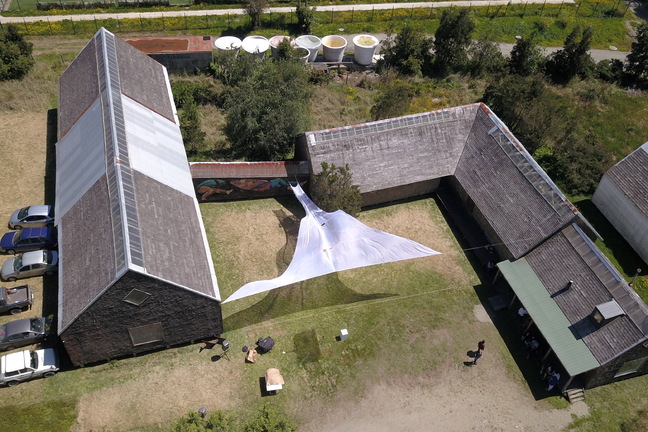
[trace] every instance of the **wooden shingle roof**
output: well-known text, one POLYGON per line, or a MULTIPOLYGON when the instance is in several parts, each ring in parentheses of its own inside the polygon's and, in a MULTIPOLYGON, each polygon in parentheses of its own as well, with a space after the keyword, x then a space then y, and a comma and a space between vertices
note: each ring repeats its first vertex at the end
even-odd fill
POLYGON ((641 212, 644 216, 648 217, 648 141, 607 171, 606 175, 617 187, 641 212))

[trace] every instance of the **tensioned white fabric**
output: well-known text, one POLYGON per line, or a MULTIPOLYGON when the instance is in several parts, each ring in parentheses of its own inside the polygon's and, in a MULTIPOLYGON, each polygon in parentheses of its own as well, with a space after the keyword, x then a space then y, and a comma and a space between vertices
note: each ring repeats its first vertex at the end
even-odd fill
POLYGON ((243 286, 223 302, 224 303, 287 285, 334 272, 384 263, 428 256, 440 253, 411 240, 368 227, 341 210, 331 213, 323 211, 312 202, 298 184, 292 190, 306 211, 306 215, 301 221, 293 260, 283 274, 275 279, 252 282, 243 286))

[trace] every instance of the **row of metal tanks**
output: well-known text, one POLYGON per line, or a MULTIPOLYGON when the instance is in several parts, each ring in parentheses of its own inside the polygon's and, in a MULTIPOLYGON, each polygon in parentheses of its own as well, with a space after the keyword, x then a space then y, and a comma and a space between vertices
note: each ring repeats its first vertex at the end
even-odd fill
MULTIPOLYGON (((348 43, 344 37, 339 35, 328 35, 322 38, 314 35, 303 35, 293 39, 289 36, 279 35, 268 38, 258 35, 247 36, 243 40, 233 36, 225 36, 215 39, 213 43, 214 49, 218 51, 237 51, 241 50, 264 59, 266 52, 270 49, 274 58, 278 57, 278 45, 287 39, 296 50, 296 55, 305 62, 315 62, 321 47, 324 61, 338 63, 342 62, 348 43)), ((375 52, 380 42, 374 35, 361 34, 352 38, 354 62, 360 65, 367 66, 373 63, 375 52)))

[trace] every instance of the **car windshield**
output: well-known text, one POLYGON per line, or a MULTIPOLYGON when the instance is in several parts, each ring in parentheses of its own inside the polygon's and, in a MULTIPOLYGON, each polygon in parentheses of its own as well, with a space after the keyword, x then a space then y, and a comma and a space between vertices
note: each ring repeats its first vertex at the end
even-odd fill
POLYGON ((18 213, 18 220, 21 220, 27 216, 29 209, 29 207, 27 207, 20 209, 20 211, 18 213))
POLYGON ((19 244, 24 237, 27 237, 27 234, 25 230, 20 230, 17 235, 14 235, 13 239, 13 243, 15 244, 19 244))
POLYGON ((21 255, 14 257, 14 263, 13 267, 14 271, 18 271, 22 266, 22 255, 21 255))
POLYGON ((33 369, 37 369, 38 367, 38 357, 36 352, 35 351, 31 351, 31 364, 33 369))
POLYGON ((49 264, 53 263, 52 262, 52 252, 50 251, 43 251, 43 262, 49 264))
POLYGON ((0 341, 1 341, 5 338, 6 334, 6 325, 2 325, 1 327, 0 325, 0 341))
POLYGON ((31 329, 33 332, 42 333, 44 329, 43 328, 43 323, 42 319, 34 318, 30 320, 31 322, 31 329))

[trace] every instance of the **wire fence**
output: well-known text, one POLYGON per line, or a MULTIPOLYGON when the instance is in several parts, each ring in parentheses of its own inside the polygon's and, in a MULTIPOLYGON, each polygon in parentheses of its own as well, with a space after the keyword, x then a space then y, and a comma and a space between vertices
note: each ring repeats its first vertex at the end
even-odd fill
MULTIPOLYGON (((125 18, 104 18, 98 14, 92 20, 70 19, 59 21, 52 21, 48 18, 37 22, 30 22, 25 19, 19 27, 28 35, 75 35, 94 34, 99 28, 104 27, 113 32, 157 32, 207 30, 215 34, 224 31, 246 30, 252 28, 250 16, 236 14, 210 15, 206 12, 203 16, 188 15, 154 18, 133 17, 125 18)), ((615 2, 590 2, 585 0, 575 4, 571 3, 551 4, 512 4, 492 6, 487 3, 482 6, 472 6, 468 8, 476 19, 540 17, 562 18, 564 27, 577 18, 619 18, 625 16, 629 6, 619 0, 615 2)), ((389 9, 382 9, 337 11, 315 12, 315 25, 327 26, 332 25, 365 24, 364 31, 373 31, 371 23, 389 23, 388 28, 398 27, 397 23, 416 21, 438 20, 443 12, 443 8, 395 8, 389 9)), ((294 13, 268 13, 261 15, 261 28, 295 30, 297 19, 294 13)))

